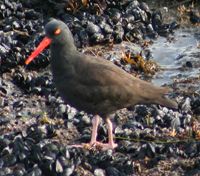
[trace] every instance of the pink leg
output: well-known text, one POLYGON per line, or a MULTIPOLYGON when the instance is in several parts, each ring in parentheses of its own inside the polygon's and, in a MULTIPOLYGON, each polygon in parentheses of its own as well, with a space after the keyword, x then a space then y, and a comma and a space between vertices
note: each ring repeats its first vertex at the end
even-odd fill
POLYGON ((106 120, 108 131, 108 137, 109 139, 108 144, 97 142, 96 141, 96 145, 98 145, 104 148, 103 149, 103 150, 107 150, 110 149, 114 150, 118 145, 114 143, 112 130, 113 130, 112 122, 111 122, 109 118, 106 119, 106 120))
POLYGON ((84 147, 85 148, 87 146, 88 149, 96 145, 97 141, 96 142, 97 137, 97 133, 99 121, 99 115, 95 115, 92 120, 92 126, 93 124, 92 133, 91 139, 89 145, 90 146, 85 145, 86 144, 83 145, 75 144, 71 146, 78 147, 82 147, 80 148, 84 147))
POLYGON ((92 120, 93 127, 92 130, 92 134, 90 144, 90 146, 93 146, 95 143, 96 145, 97 133, 99 121, 99 116, 97 115, 95 115, 92 120))
MULTIPOLYGON (((97 133, 99 121, 99 116, 97 115, 95 115, 92 120, 93 128, 90 144, 89 143, 90 147, 96 146, 95 145, 99 146, 103 148, 103 150, 107 150, 110 149, 114 150, 118 145, 114 143, 113 139, 113 135, 112 132, 113 128, 112 123, 108 117, 106 120, 108 131, 108 136, 109 140, 107 144, 105 143, 103 143, 96 141, 97 137, 97 133)), ((85 147, 82 145, 72 145, 75 147, 85 147)))
POLYGON ((111 121, 110 120, 110 119, 105 120, 107 121, 108 135, 109 140, 108 145, 108 147, 109 145, 111 149, 113 149, 117 147, 118 145, 119 144, 115 144, 113 138, 113 125, 111 121))

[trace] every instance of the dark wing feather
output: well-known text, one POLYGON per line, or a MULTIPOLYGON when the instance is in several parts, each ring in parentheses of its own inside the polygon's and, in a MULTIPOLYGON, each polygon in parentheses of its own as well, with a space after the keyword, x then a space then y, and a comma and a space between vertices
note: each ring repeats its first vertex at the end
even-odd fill
POLYGON ((106 101, 112 105, 118 108, 127 107, 134 104, 139 103, 146 103, 147 99, 151 103, 156 103, 156 99, 158 99, 168 92, 171 88, 158 87, 137 78, 131 75, 112 63, 106 60, 94 57, 90 57, 87 63, 87 59, 82 64, 80 61, 79 67, 77 71, 74 88, 74 92, 75 96, 79 97, 86 103, 94 103, 99 104, 106 101), (81 65, 85 63, 87 65, 81 65))

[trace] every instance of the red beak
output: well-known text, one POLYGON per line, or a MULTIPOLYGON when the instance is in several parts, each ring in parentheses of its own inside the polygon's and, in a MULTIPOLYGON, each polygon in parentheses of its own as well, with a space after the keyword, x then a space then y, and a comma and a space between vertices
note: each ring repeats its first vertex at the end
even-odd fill
POLYGON ((51 43, 52 39, 51 39, 47 37, 45 37, 39 45, 29 57, 25 62, 26 66, 27 65, 39 54, 40 54, 41 51, 45 48, 51 43))

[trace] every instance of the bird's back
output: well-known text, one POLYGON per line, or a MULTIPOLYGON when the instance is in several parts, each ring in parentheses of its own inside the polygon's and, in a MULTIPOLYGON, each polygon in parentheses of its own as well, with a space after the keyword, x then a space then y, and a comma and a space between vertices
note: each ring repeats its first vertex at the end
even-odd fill
POLYGON ((161 87, 155 86, 137 78, 131 75, 109 61, 99 58, 84 55, 81 53, 76 52, 76 54, 72 57, 75 57, 74 64, 72 61, 69 66, 70 70, 66 70, 64 74, 58 80, 56 77, 55 69, 53 69, 54 78, 57 86, 58 90, 65 102, 78 109, 79 110, 83 110, 89 113, 105 116, 110 113, 116 110, 124 107, 128 107, 138 103, 150 104, 153 103, 159 104, 173 108, 177 108, 177 104, 173 101, 167 98, 162 97, 171 89, 166 87, 161 87))

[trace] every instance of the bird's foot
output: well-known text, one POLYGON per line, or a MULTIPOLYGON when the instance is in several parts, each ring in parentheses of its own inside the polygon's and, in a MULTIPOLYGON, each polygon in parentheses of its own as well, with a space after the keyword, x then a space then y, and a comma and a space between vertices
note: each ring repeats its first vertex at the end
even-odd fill
POLYGON ((84 147, 88 145, 86 144, 74 144, 70 145, 70 146, 78 148, 86 148, 84 147))
POLYGON ((89 150, 96 146, 97 146, 101 147, 103 151, 110 149, 113 150, 119 145, 115 143, 111 144, 107 143, 103 143, 96 141, 95 143, 91 144, 88 143, 84 144, 76 144, 72 145, 73 147, 80 148, 84 148, 89 150))
POLYGON ((96 143, 92 145, 94 145, 102 147, 102 150, 108 150, 109 149, 113 150, 119 145, 115 143, 109 144, 111 143, 103 143, 96 141, 96 143))
POLYGON ((95 144, 91 145, 88 143, 84 143, 80 144, 76 144, 70 145, 70 146, 78 148, 83 148, 89 150, 97 145, 95 144))
POLYGON ((87 150, 89 150, 96 146, 95 144, 91 145, 88 143, 85 143, 81 144, 74 144, 70 146, 78 148, 83 148, 87 150))

